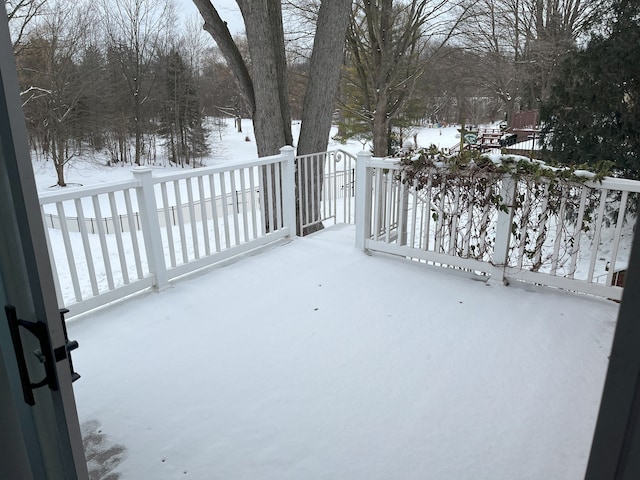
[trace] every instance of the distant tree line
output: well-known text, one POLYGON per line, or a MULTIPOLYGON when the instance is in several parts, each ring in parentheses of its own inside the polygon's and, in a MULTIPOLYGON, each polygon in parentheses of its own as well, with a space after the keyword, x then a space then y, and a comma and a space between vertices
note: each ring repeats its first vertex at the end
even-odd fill
POLYGON ((539 108, 542 102, 550 98, 552 84, 557 75, 560 61, 571 49, 575 49, 598 23, 610 2, 602 0, 374 0, 354 3, 351 25, 347 35, 347 55, 341 99, 341 137, 370 136, 375 156, 388 154, 401 141, 409 126, 426 122, 437 124, 466 122, 475 124, 498 120, 507 120, 514 111, 539 108))
POLYGON ((65 186, 65 167, 76 157, 92 150, 106 152, 109 164, 128 163, 137 165, 167 161, 176 166, 198 166, 208 151, 206 116, 241 115, 240 106, 233 106, 235 92, 228 68, 216 53, 196 21, 178 31, 175 13, 171 1, 133 0, 118 0, 98 2, 82 2, 63 0, 42 2, 5 0, 8 11, 12 12, 11 23, 23 105, 33 152, 55 163, 58 185, 65 186), (155 151, 159 144, 164 151, 155 151))
MULTIPOLYGON (((171 0, 118 0, 81 3, 68 0, 5 0, 17 55, 25 112, 34 149, 52 159, 59 170, 59 184, 64 184, 64 165, 85 148, 106 149, 112 162, 144 163, 166 158, 175 165, 197 165, 207 150, 206 116, 233 116, 241 129, 240 117, 253 117, 259 154, 276 151, 275 145, 292 141, 288 127, 277 127, 272 118, 323 119, 327 113, 318 114, 321 104, 331 106, 340 141, 354 137, 371 144, 375 155, 387 155, 413 135, 415 126, 509 120, 513 111, 540 109, 546 126, 547 142, 558 160, 572 163, 608 159, 626 172, 637 173, 634 113, 637 108, 636 49, 632 32, 637 30, 637 1, 626 0, 353 0, 345 37, 336 34, 344 49, 330 47, 343 58, 337 103, 309 80, 321 78, 322 62, 311 58, 314 39, 320 31, 324 42, 337 36, 318 20, 322 4, 330 14, 331 2, 269 0, 262 14, 252 2, 238 1, 243 17, 251 19, 248 37, 232 39, 210 0, 194 0, 204 17, 179 28, 171 0), (624 151, 600 140, 609 132, 616 136, 624 151), (270 67, 276 67, 279 80, 268 87, 270 67), (202 33, 203 25, 219 45, 215 48, 202 33), (595 133, 592 127, 597 123, 608 126, 595 133), (280 110, 261 109, 264 101, 280 110), (160 138, 165 152, 154 152, 160 138), (624 78, 624 87, 616 87, 616 78, 624 78), (282 46, 267 49, 270 39, 282 46), (284 25, 283 37, 273 28, 284 25), (251 95, 265 95, 257 104, 251 95), (273 27, 261 28, 271 17, 273 27), (315 98, 315 107, 304 104, 315 98), (590 115, 602 110, 601 118, 590 115), (283 44, 287 55, 279 54, 283 44)), ((307 122, 301 140, 304 151, 320 148, 323 131, 307 122), (318 138, 307 143, 313 132, 318 138)))

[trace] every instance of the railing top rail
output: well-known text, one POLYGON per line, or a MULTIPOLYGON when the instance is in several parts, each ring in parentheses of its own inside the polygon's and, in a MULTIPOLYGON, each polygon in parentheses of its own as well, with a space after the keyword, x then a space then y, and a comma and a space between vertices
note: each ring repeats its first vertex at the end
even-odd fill
POLYGON ((252 161, 239 163, 230 163, 216 166, 185 170, 175 173, 160 173, 154 176, 154 183, 160 183, 200 176, 227 172, 278 163, 283 161, 287 158, 281 154, 263 157, 252 161))
POLYGON ((39 194, 39 201, 40 205, 53 203, 96 195, 120 191, 140 186, 139 180, 133 179, 123 180, 110 182, 99 185, 74 189, 66 190, 62 192, 46 192, 39 194))
POLYGON ((391 158, 371 157, 371 159, 367 161, 367 166, 374 168, 381 168, 393 170, 400 170, 400 166, 398 158, 391 158))
MULTIPOLYGON (((593 189, 602 189, 626 191, 636 193, 640 193, 640 181, 636 180, 611 177, 604 177, 601 182, 599 181, 586 181, 585 185, 593 189)), ((392 170, 400 170, 401 168, 398 158, 388 157, 383 158, 379 157, 372 157, 367 162, 367 166, 374 168, 382 168, 392 170)))
POLYGON ((594 189, 598 189, 619 190, 637 193, 640 192, 640 181, 635 180, 618 178, 610 177, 605 177, 601 182, 595 181, 597 182, 586 182, 586 185, 594 189))

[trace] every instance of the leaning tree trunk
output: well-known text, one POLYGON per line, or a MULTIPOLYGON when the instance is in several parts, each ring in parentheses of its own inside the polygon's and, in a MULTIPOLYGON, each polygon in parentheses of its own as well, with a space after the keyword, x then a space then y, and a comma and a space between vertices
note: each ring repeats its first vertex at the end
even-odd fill
MULTIPOLYGON (((281 0, 237 0, 244 20, 251 59, 251 75, 228 29, 209 0, 193 0, 205 21, 204 29, 211 34, 227 61, 247 107, 252 115, 256 143, 259 157, 278 154, 281 147, 293 144, 288 96, 281 0)), ((303 123, 298 152, 306 153, 326 150, 330 129, 334 98, 337 87, 351 0, 324 0, 321 4, 311 63, 313 85, 308 86, 303 116, 303 123)), ((265 171, 262 180, 274 182, 265 171)), ((320 179, 315 185, 322 185, 320 179)))
MULTIPOLYGON (((343 62, 346 30, 348 26, 352 0, 323 1, 319 10, 314 44, 310 64, 309 81, 304 99, 301 130, 297 150, 298 156, 325 151, 328 143, 335 100, 338 91, 341 66, 343 62)), ((305 235, 319 230, 323 228, 320 218, 320 200, 324 179, 325 155, 297 165, 296 176, 296 189, 301 189, 296 193, 298 216, 297 235, 305 235), (313 209, 306 209, 306 205, 315 205, 313 209), (308 226, 301 231, 300 224, 308 226), (304 187, 301 179, 306 179, 304 187), (312 203, 311 198, 317 199, 312 203)))
POLYGON ((238 2, 244 19, 251 60, 251 70, 255 100, 255 110, 253 121, 258 153, 259 157, 278 154, 281 147, 292 144, 291 121, 288 100, 288 90, 286 70, 286 60, 284 54, 284 38, 280 0, 268 0, 259 2, 244 0, 238 2))
POLYGON ((210 0, 193 0, 201 15, 204 21, 203 29, 211 35, 224 57, 232 73, 235 82, 246 108, 253 118, 255 113, 255 101, 252 78, 241 54, 231 35, 226 23, 221 18, 210 0))
MULTIPOLYGON (((253 119, 255 137, 259 157, 278 154, 281 147, 293 144, 291 129, 291 120, 288 99, 288 91, 286 69, 286 60, 284 54, 284 35, 282 21, 281 0, 268 0, 261 2, 245 0, 238 1, 244 20, 251 59, 251 70, 253 81, 253 90, 255 98, 255 111, 253 119)), ((263 215, 267 232, 277 229, 281 219, 277 218, 277 204, 280 200, 273 194, 263 215), (272 214, 274 225, 270 224, 272 214), (269 209, 273 210, 270 216, 269 209)), ((273 168, 262 167, 262 186, 265 196, 267 191, 275 192, 282 189, 276 185, 276 176, 273 168), (266 187, 270 181, 271 189, 266 187)))

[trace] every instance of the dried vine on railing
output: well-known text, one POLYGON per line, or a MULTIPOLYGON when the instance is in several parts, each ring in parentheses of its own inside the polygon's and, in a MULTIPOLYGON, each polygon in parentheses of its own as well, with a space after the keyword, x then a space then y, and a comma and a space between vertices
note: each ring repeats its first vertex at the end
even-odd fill
POLYGON ((412 187, 422 203, 426 203, 431 218, 434 238, 427 248, 463 257, 487 261, 491 259, 496 232, 495 222, 499 211, 508 212, 511 206, 514 213, 511 226, 509 260, 510 264, 534 271, 546 270, 572 276, 576 268, 575 255, 580 236, 590 231, 597 206, 598 192, 583 185, 587 180, 596 181, 607 175, 606 164, 596 174, 579 169, 551 167, 543 162, 524 157, 466 151, 454 156, 445 156, 433 146, 400 158, 399 180, 412 187))

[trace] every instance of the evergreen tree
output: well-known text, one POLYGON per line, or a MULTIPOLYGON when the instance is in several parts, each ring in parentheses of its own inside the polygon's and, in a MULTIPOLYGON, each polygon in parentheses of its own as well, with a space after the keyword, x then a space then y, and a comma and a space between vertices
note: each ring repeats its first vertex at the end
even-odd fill
POLYGON ((122 52, 118 45, 107 45, 105 72, 106 85, 102 94, 107 102, 106 117, 107 140, 106 145, 110 153, 110 162, 115 163, 122 163, 133 162, 134 157, 129 150, 129 140, 133 127, 133 109, 129 97, 126 79, 122 74, 120 60, 122 52))
POLYGON ((102 150, 105 146, 107 119, 107 113, 109 109, 109 102, 105 94, 107 86, 106 62, 103 54, 98 46, 94 44, 90 44, 85 48, 77 68, 78 74, 78 88, 81 94, 78 104, 75 129, 77 141, 88 143, 94 150, 102 150))
POLYGON ((164 62, 166 66, 163 73, 164 79, 164 101, 160 116, 160 132, 165 139, 165 145, 171 162, 181 165, 190 164, 207 152, 205 137, 205 131, 202 125, 202 117, 199 99, 193 74, 189 69, 179 52, 174 50, 168 54, 164 62))
POLYGON ((604 34, 594 36, 585 49, 575 51, 567 57, 561 66, 561 73, 555 81, 550 99, 543 104, 541 114, 545 124, 544 132, 552 157, 563 163, 574 164, 586 163, 595 166, 604 161, 611 161, 622 175, 640 179, 640 4, 635 0, 617 0, 612 10, 613 16, 604 34))

